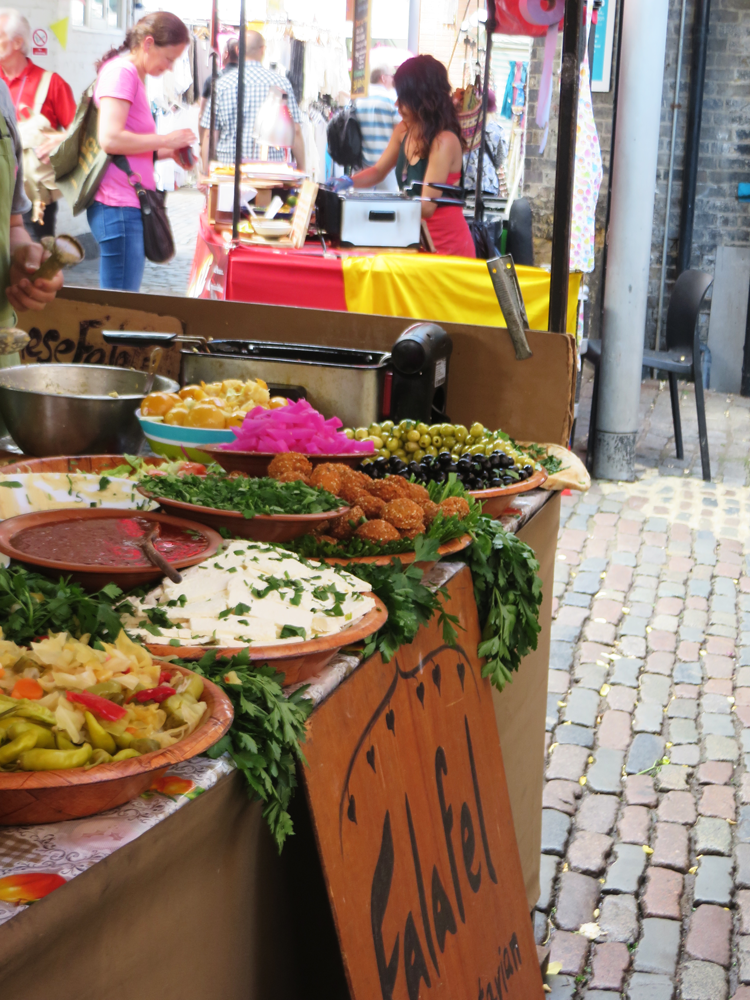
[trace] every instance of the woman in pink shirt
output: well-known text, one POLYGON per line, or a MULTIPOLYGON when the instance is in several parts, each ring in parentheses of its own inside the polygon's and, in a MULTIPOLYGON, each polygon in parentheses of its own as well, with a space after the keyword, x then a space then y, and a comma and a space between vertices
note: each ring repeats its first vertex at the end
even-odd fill
MULTIPOLYGON (((167 12, 156 12, 143 17, 127 34, 123 45, 108 52, 97 65, 98 75, 93 101, 99 110, 98 137, 102 149, 110 155, 125 154, 133 172, 138 175, 144 188, 155 190, 153 163, 155 158, 175 157, 176 152, 197 140, 190 129, 180 129, 164 135, 157 135, 145 88, 145 75, 158 76, 168 70, 181 55, 189 41, 188 29, 177 16, 167 12)), ((100 246, 100 284, 102 288, 139 292, 145 264, 142 222, 139 199, 125 172, 111 163, 87 212, 89 225, 100 246)))

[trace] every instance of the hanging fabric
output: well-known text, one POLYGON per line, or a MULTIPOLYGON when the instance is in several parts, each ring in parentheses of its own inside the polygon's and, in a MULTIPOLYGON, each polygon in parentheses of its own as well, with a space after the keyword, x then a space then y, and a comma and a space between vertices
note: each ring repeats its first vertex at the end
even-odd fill
POLYGON ((506 85, 500 113, 502 117, 508 118, 512 118, 513 91, 517 64, 514 60, 509 63, 509 73, 506 85))
POLYGON ((595 261, 596 210, 603 173, 601 150, 593 110, 590 82, 590 71, 588 59, 588 35, 590 28, 593 3, 588 2, 587 7, 586 40, 585 53, 580 69, 573 200, 571 226, 570 270, 588 273, 594 270, 595 261))

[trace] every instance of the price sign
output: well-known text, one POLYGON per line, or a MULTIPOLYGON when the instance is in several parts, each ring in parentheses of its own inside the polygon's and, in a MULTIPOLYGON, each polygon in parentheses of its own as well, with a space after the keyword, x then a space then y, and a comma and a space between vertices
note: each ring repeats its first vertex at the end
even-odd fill
POLYGON ((465 567, 448 583, 448 612, 460 616, 459 646, 445 646, 437 616, 386 665, 378 655, 368 660, 314 713, 304 750, 309 766, 303 770, 352 1000, 428 1000, 442 997, 459 1000, 541 1000, 543 992, 506 785, 489 681, 483 679, 476 653, 479 629, 470 571, 465 567))

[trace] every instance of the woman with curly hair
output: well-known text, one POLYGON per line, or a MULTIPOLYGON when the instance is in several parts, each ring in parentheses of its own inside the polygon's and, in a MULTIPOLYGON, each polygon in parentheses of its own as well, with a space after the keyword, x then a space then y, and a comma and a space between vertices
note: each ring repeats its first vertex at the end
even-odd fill
MULTIPOLYGON (((464 146, 445 65, 429 55, 419 55, 404 62, 395 73, 394 83, 397 94, 397 105, 402 121, 395 127, 388 145, 376 165, 356 173, 351 179, 355 188, 368 188, 380 183, 394 167, 399 187, 403 190, 416 181, 455 185, 461 182, 464 146)), ((460 206, 441 206, 428 201, 422 203, 422 217, 426 222, 437 254, 476 257, 473 239, 460 206)), ((441 197, 440 189, 427 186, 422 189, 422 196, 428 198, 441 197)))

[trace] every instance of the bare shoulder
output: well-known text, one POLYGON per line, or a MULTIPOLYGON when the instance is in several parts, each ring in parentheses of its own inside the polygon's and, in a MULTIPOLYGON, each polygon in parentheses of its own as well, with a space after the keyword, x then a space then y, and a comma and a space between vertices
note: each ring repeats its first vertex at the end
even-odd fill
POLYGON ((433 150, 444 155, 446 154, 451 155, 455 153, 461 155, 463 151, 460 140, 454 132, 445 130, 439 133, 434 140, 432 146, 433 150))

